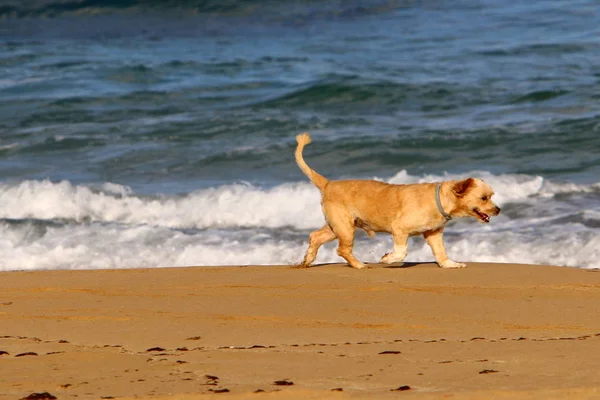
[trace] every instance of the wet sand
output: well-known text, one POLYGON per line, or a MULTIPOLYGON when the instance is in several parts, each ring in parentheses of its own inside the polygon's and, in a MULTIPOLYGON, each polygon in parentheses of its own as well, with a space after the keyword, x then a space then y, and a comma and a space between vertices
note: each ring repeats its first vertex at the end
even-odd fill
POLYGON ((7 272, 0 273, 0 399, 20 399, 35 393, 47 393, 61 399, 135 398, 190 399, 219 396, 237 399, 375 399, 379 398, 534 399, 600 398, 600 319, 597 312, 600 301, 600 273, 594 270, 513 264, 469 263, 467 269, 443 270, 432 264, 411 264, 400 267, 373 265, 372 269, 358 271, 336 263, 304 269, 281 266, 169 268, 117 270, 7 272))

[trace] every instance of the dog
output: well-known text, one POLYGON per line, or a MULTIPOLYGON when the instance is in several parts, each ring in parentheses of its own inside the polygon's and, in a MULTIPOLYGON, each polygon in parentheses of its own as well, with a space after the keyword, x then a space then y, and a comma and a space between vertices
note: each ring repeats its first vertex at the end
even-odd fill
POLYGON ((391 233, 393 237, 393 251, 384 255, 380 261, 385 264, 402 263, 407 255, 407 241, 409 236, 423 235, 432 252, 439 267, 446 268, 465 268, 466 264, 453 261, 447 256, 443 241, 443 230, 449 220, 464 217, 473 217, 485 224, 490 222, 490 216, 497 216, 501 210, 491 199, 494 194, 493 189, 481 179, 471 178, 438 182, 400 185, 371 180, 346 180, 330 181, 309 167, 303 157, 303 148, 311 142, 311 137, 307 132, 296 136, 297 144, 295 159, 300 169, 321 192, 322 199, 321 203, 326 222, 325 226, 311 233, 309 237, 309 245, 304 258, 299 267, 309 267, 315 259, 320 246, 337 238, 339 243, 337 252, 352 268, 361 269, 366 266, 353 255, 353 242, 356 228, 362 229, 371 237, 377 232, 391 233))

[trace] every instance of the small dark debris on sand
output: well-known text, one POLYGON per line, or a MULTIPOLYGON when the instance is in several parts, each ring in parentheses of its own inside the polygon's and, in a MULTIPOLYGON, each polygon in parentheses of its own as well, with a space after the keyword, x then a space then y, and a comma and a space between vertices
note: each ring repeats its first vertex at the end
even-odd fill
POLYGON ((146 350, 148 352, 161 351, 165 351, 165 349, 160 347, 153 347, 146 350))
MULTIPOLYGON (((26 353, 22 353, 15 355, 15 357, 30 356, 38 356, 38 354, 34 352, 24 352, 26 353)), ((45 391, 44 393, 46 393, 45 391)))
POLYGON ((406 391, 411 390, 411 387, 407 385, 402 385, 395 389, 391 389, 391 391, 406 391))
POLYGON ((480 370, 479 374, 483 374, 496 373, 499 371, 495 370, 489 369, 485 369, 481 371, 480 370))
POLYGON ((58 399, 55 396, 47 392, 42 392, 38 393, 33 393, 21 399, 22 400, 49 400, 58 399))
POLYGON ((278 380, 273 383, 274 385, 281 386, 290 386, 295 384, 293 382, 286 379, 282 380, 278 380))
POLYGON ((230 392, 230 390, 226 388, 221 388, 223 389, 209 389, 209 391, 211 391, 215 393, 226 393, 230 392))
MULTIPOLYGON (((205 385, 216 386, 217 386, 219 382, 218 381, 219 377, 212 375, 204 375, 204 377, 206 380, 205 385)), ((211 390, 213 390, 212 388, 211 390)))

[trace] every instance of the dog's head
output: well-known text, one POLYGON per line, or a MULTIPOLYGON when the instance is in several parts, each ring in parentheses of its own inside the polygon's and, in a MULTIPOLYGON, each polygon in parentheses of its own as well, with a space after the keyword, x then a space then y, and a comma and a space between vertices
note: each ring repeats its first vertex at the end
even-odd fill
POLYGON ((467 179, 453 183, 452 191, 456 198, 456 207, 455 209, 457 216, 472 216, 484 223, 489 223, 491 216, 495 216, 499 214, 501 210, 497 205, 493 203, 491 199, 494 194, 493 189, 481 179, 473 178, 467 178, 467 179))

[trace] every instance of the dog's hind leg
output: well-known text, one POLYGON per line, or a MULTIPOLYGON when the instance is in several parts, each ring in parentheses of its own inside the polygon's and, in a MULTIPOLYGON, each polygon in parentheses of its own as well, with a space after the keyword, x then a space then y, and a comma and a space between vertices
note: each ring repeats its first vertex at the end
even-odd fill
POLYGON ((337 237, 329 225, 325 225, 325 226, 317 230, 312 232, 309 237, 309 246, 303 261, 298 267, 308 267, 315 259, 320 246, 335 239, 337 237))
POLYGON ((403 262, 407 254, 407 245, 408 235, 403 232, 399 230, 393 230, 394 251, 386 254, 381 258, 381 262, 387 264, 403 262))
POLYGON ((329 221, 332 228, 338 239, 339 243, 337 254, 345 259, 351 267, 358 269, 362 269, 366 267, 352 254, 355 230, 354 222, 349 218, 339 218, 334 220, 329 221))

